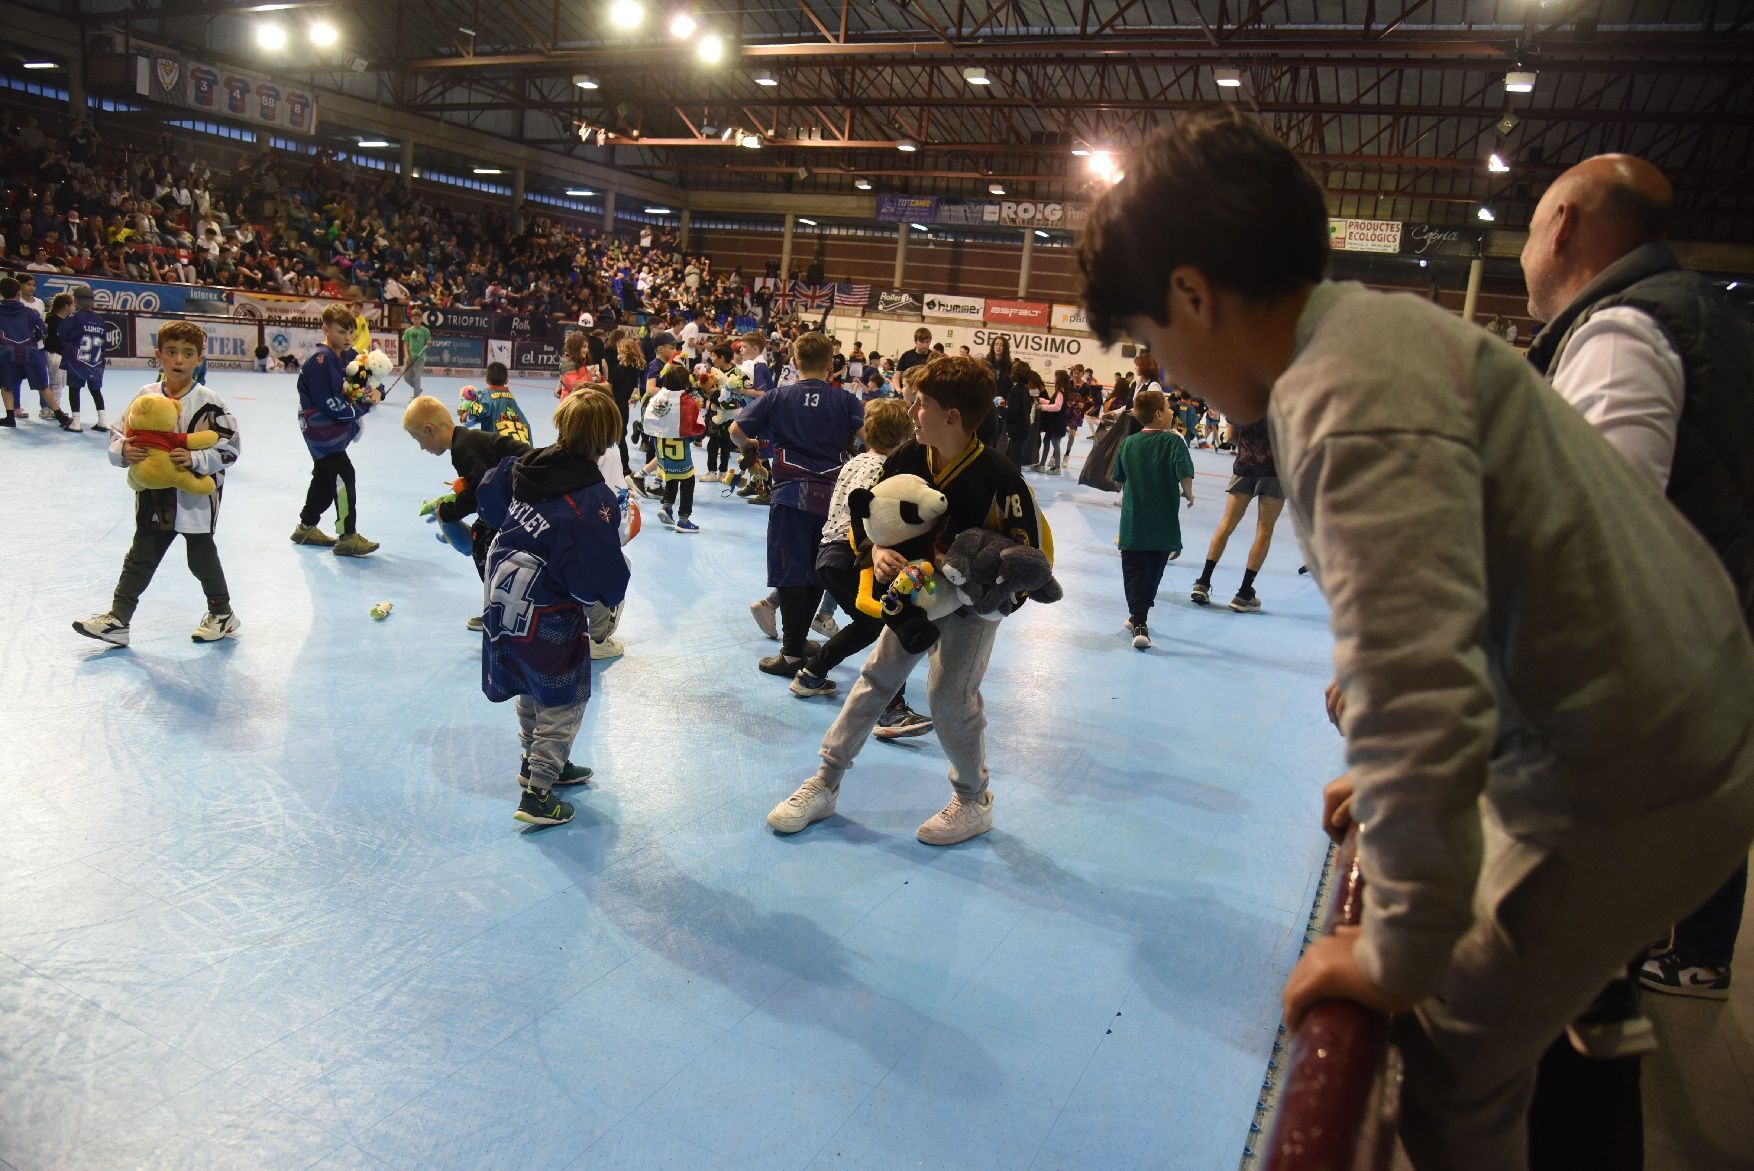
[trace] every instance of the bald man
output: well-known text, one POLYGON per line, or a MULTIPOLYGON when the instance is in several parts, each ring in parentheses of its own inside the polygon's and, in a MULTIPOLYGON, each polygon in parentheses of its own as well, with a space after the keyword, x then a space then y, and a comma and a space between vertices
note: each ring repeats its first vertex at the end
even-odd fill
MULTIPOLYGON (((1531 315, 1547 324, 1528 356, 1574 406, 1704 534, 1732 577, 1749 627, 1754 628, 1754 424, 1754 342, 1721 293, 1697 275, 1683 270, 1664 237, 1673 191, 1657 167, 1630 155, 1603 155, 1584 161, 1561 175, 1539 200, 1522 255, 1531 315)), ((1640 972, 1640 984, 1655 992, 1712 999, 1726 998, 1748 876, 1745 863, 1703 907, 1676 927, 1669 945, 1648 957, 1640 972)))

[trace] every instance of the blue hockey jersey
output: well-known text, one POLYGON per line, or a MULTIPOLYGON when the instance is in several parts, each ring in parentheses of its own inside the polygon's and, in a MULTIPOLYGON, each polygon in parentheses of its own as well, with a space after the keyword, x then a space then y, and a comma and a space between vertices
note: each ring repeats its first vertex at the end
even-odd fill
POLYGON ((480 519, 498 530, 486 560, 482 676, 483 693, 494 702, 527 695, 542 706, 568 706, 590 696, 589 633, 585 607, 591 603, 617 606, 624 598, 631 571, 621 551, 619 503, 595 464, 554 446, 506 458, 484 475, 475 493, 480 519))
POLYGON ((46 334, 44 319, 36 310, 17 299, 0 300, 0 362, 9 363, 23 370, 31 360, 29 355, 36 350, 46 334))
MULTIPOLYGON (((88 381, 104 370, 108 335, 108 323, 96 313, 87 309, 79 309, 59 320, 57 331, 60 340, 64 368, 88 381)), ((196 382, 203 382, 198 375, 196 382)))
POLYGON ((313 458, 319 458, 343 450, 356 440, 360 432, 360 419, 371 410, 370 404, 351 402, 343 392, 346 365, 357 355, 350 347, 338 354, 324 345, 317 347, 300 369, 297 385, 299 397, 299 421, 304 440, 313 458))

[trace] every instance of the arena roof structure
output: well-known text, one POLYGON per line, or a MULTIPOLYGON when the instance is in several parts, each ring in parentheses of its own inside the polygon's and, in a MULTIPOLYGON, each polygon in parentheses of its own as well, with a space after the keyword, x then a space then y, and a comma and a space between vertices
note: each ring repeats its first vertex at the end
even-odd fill
POLYGON ((1336 216, 1521 228, 1543 184, 1565 166, 1603 150, 1635 152, 1665 169, 1678 189, 1677 236, 1725 241, 1754 241, 1754 5, 1668 0, 687 0, 384 0, 380 3, 85 0, 82 22, 216 49, 351 95, 692 190, 778 194, 886 193, 1063 200, 1089 196, 1130 148, 1185 111, 1213 102, 1241 103, 1298 150, 1333 194, 1336 216), (248 39, 249 26, 271 20, 291 28, 331 20, 343 35, 325 56, 293 36, 284 54, 269 59, 248 39))

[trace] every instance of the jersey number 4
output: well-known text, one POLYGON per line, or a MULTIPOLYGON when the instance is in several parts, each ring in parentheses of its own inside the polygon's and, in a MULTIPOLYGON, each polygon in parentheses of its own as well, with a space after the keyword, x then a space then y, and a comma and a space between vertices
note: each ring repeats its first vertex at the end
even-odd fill
POLYGON ((545 564, 542 559, 527 551, 512 551, 496 567, 489 587, 486 621, 490 628, 516 638, 528 637, 535 605, 528 596, 545 564))

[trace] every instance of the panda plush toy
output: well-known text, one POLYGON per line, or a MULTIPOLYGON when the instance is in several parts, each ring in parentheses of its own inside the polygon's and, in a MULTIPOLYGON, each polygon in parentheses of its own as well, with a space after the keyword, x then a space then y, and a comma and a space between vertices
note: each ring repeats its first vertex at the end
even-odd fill
POLYGON ((933 558, 936 538, 948 505, 946 497, 917 475, 899 475, 883 479, 870 489, 855 489, 847 496, 852 538, 862 568, 857 601, 860 612, 882 619, 897 635, 906 651, 916 654, 929 650, 939 637, 934 621, 963 604, 957 590, 946 583, 939 587, 933 558), (873 547, 891 548, 906 557, 910 565, 896 581, 916 581, 921 587, 901 596, 895 588, 878 587, 871 564, 873 547))

